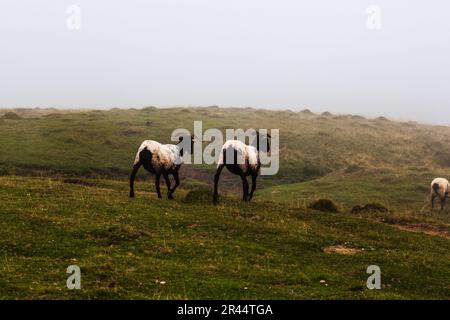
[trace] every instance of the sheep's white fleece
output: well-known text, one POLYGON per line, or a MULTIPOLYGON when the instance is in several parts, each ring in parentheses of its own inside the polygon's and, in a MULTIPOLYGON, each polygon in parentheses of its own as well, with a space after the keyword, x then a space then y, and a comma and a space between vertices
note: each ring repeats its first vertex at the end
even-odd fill
POLYGON ((155 169, 157 168, 164 167, 165 170, 173 169, 177 165, 182 165, 182 158, 180 155, 180 149, 177 145, 169 144, 162 144, 156 141, 151 140, 147 140, 142 143, 137 152, 135 160, 135 164, 139 162, 139 156, 140 152, 146 148, 152 153, 152 164, 155 169))
POLYGON ((450 192, 450 184, 448 180, 443 178, 437 178, 433 180, 431 184, 431 189, 433 194, 437 194, 436 193, 433 187, 434 184, 438 184, 439 186, 439 191, 437 195, 438 195, 443 198, 444 196, 450 192))
MULTIPOLYGON (((217 164, 219 166, 225 164, 223 157, 224 152, 228 149, 233 149, 237 151, 238 156, 237 163, 245 174, 249 169, 256 169, 258 165, 259 161, 259 152, 255 147, 247 145, 242 142, 238 140, 227 140, 222 147, 217 164), (248 160, 248 164, 250 168, 247 167, 247 161, 244 160, 248 160)), ((227 159, 227 163, 231 164, 234 160, 234 156, 232 161, 227 159)))

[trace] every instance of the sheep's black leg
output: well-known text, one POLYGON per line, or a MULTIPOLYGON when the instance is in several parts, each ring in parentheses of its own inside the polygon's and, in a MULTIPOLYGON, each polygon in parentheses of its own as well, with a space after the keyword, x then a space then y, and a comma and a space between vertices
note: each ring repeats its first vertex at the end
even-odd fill
POLYGON ((256 188, 256 184, 257 174, 255 173, 253 174, 252 175, 252 185, 250 193, 248 198, 249 202, 252 198, 253 196, 253 194, 256 188))
POLYGON ((431 201, 432 211, 435 207, 434 202, 435 202, 435 198, 436 196, 435 195, 431 195, 431 201))
POLYGON ((224 165, 219 165, 217 169, 216 173, 214 177, 214 186, 213 203, 216 204, 217 204, 218 196, 218 184, 221 172, 222 172, 224 165))
POLYGON ((131 172, 130 179, 130 194, 129 194, 132 199, 135 195, 134 188, 134 183, 136 175, 138 171, 141 166, 141 165, 140 161, 133 166, 132 174, 131 172))
POLYGON ((180 185, 179 175, 178 171, 176 171, 173 173, 174 181, 175 179, 175 184, 173 188, 171 189, 171 193, 173 194, 178 186, 180 185))
POLYGON ((248 195, 249 185, 247 180, 245 176, 243 174, 241 177, 243 185, 243 201, 247 201, 248 199, 248 195))
POLYGON ((158 198, 162 198, 160 190, 160 181, 161 173, 157 173, 156 175, 155 182, 156 191, 157 191, 158 198))
POLYGON ((446 197, 444 196, 445 197, 441 198, 441 210, 444 210, 445 208, 446 197))
POLYGON ((164 173, 163 176, 166 183, 167 189, 168 199, 173 199, 172 193, 171 190, 171 186, 170 179, 168 175, 169 174, 164 173))

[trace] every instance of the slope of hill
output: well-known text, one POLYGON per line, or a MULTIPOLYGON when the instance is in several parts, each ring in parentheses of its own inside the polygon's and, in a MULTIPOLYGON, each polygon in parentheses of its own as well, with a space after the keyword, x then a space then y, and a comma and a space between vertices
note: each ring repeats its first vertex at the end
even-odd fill
MULTIPOLYGON (((69 179, 65 181, 46 178, 0 177, 0 299, 68 299, 120 298, 125 299, 334 299, 405 299, 422 298, 448 299, 450 288, 446 279, 450 279, 450 241, 446 238, 404 231, 363 217, 339 213, 321 213, 305 209, 290 208, 276 203, 241 203, 234 198, 222 199, 221 205, 214 206, 181 190, 174 201, 156 199, 154 193, 139 192, 136 199, 129 199, 123 191, 128 186, 125 181, 69 179), (66 290, 66 267, 76 264, 82 269, 81 290, 66 290), (370 290, 366 289, 367 267, 374 264, 380 266, 382 273, 382 290, 370 290)), ((139 182, 138 189, 145 190, 139 182)))
POLYGON ((450 211, 430 211, 428 197, 430 180, 437 175, 450 177, 450 128, 351 116, 318 115, 308 112, 302 112, 223 108, 184 108, 158 109, 151 107, 140 110, 113 109, 108 111, 14 110, 20 117, 9 114, 0 121, 0 298, 48 298, 237 299, 322 299, 326 298, 373 299, 447 299, 450 293, 450 211), (214 166, 188 164, 182 168, 183 181, 173 201, 155 199, 153 183, 137 181, 137 199, 129 199, 127 177, 137 148, 143 139, 153 139, 168 143, 171 132, 178 127, 192 130, 194 120, 203 120, 203 128, 280 128, 280 174, 261 178, 253 203, 239 202, 240 179, 225 173, 221 186, 220 206, 211 206, 211 184, 214 166), (73 264, 80 265, 82 272, 82 290, 70 291, 66 289, 66 267, 73 264), (365 285, 367 277, 366 268, 374 263, 382 269, 382 290, 368 290, 365 285), (330 199, 338 205, 339 213, 320 212, 307 208, 311 202, 323 198, 330 199), (351 212, 353 206, 378 202, 388 208, 388 212, 351 212))
POLYGON ((337 203, 342 210, 348 212, 356 205, 371 203, 379 203, 391 209, 422 211, 429 211, 430 203, 429 197, 430 187, 430 178, 434 174, 448 176, 449 172, 444 170, 438 171, 425 170, 419 171, 414 170, 372 169, 361 169, 350 172, 339 170, 317 179, 311 181, 273 186, 259 191, 260 198, 266 199, 277 202, 295 203, 306 204, 320 198, 330 199, 337 203))
MULTIPOLYGON (((92 175, 126 176, 129 172, 135 151, 142 140, 153 139, 168 143, 171 132, 178 127, 192 130, 194 120, 203 120, 203 130, 210 128, 280 128, 280 173, 276 176, 263 178, 264 185, 275 185, 305 181, 320 177, 339 169, 370 168, 412 168, 416 170, 450 168, 450 128, 389 121, 383 118, 371 120, 355 116, 317 115, 305 112, 280 111, 228 108, 179 108, 159 109, 151 107, 140 110, 113 109, 108 111, 62 112, 49 113, 39 110, 42 116, 27 117, 25 111, 20 112, 22 120, 0 120, 0 171, 14 173, 55 171, 67 174, 92 175)), ((192 166, 183 170, 192 176, 202 177, 202 172, 213 170, 214 166, 192 166)))

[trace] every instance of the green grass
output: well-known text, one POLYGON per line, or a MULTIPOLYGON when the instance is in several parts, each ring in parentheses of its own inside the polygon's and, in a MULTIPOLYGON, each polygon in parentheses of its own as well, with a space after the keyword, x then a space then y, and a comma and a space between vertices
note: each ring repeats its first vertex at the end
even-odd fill
MULTIPOLYGON (((49 172, 90 176, 124 177, 129 173, 137 148, 144 139, 151 139, 169 143, 171 132, 178 127, 193 130, 193 120, 203 120, 203 130, 210 128, 276 128, 280 129, 280 173, 276 176, 262 177, 263 186, 271 186, 315 179, 337 170, 352 168, 411 168, 415 170, 432 169, 450 166, 450 153, 446 147, 450 142, 450 128, 389 121, 373 120, 349 116, 323 116, 298 112, 224 108, 179 108, 159 109, 151 107, 139 110, 131 109, 114 109, 107 111, 63 112, 55 110, 23 110, 15 111, 24 119, 18 120, 0 120, 0 173, 21 174, 49 172)), ((210 172, 214 166, 197 166, 194 170, 202 169, 210 172)))
POLYGON ((435 175, 450 176, 450 170, 441 170, 444 172, 425 170, 420 172, 412 170, 369 169, 348 173, 341 170, 311 181, 289 184, 285 184, 263 189, 258 193, 261 197, 277 202, 300 206, 304 206, 314 200, 321 198, 327 198, 336 202, 342 210, 348 212, 355 206, 370 203, 379 203, 393 210, 402 211, 406 210, 418 212, 430 212, 430 183, 435 175))
MULTIPOLYGON (((0 120, 0 299, 309 299, 449 299, 450 288, 450 211, 430 211, 428 198, 431 179, 437 176, 450 176, 450 128, 346 116, 324 116, 299 112, 223 108, 181 108, 165 109, 147 108, 142 110, 76 111, 67 112, 54 109, 32 109, 14 110, 19 116, 8 115, 0 120), (260 178, 253 203, 240 202, 240 178, 224 173, 219 206, 211 206, 211 183, 214 167, 185 165, 182 169, 182 184, 173 201, 155 198, 153 182, 142 171, 136 187, 137 198, 129 199, 127 178, 137 148, 143 139, 153 139, 168 143, 172 130, 182 127, 192 130, 193 120, 203 120, 203 128, 280 128, 281 163, 279 175, 260 178), (382 273, 382 290, 366 290, 366 268, 371 264, 380 265, 382 273), (66 268, 74 263, 82 269, 82 290, 66 290, 66 268), (307 208, 310 203, 321 198, 330 199, 338 206, 339 213, 318 212, 307 208), (378 202, 390 209, 389 213, 350 213, 352 206, 378 202), (323 252, 325 248, 337 245, 359 249, 357 253, 350 255, 323 252), (421 227, 415 233, 404 228, 421 227)), ((0 110, 0 117, 8 112, 0 110)))
POLYGON ((139 192, 136 199, 128 199, 126 182, 90 180, 89 187, 47 178, 2 177, 0 181, 2 187, 0 193, 0 234, 1 262, 0 299, 98 298, 155 299, 255 299, 259 298, 290 299, 349 298, 353 299, 448 298, 450 291, 447 280, 450 276, 450 241, 439 237, 426 236, 398 230, 390 226, 346 214, 334 214, 288 208, 271 202, 245 203, 225 198, 217 208, 203 201, 186 203, 183 199, 187 191, 182 189, 174 201, 156 199, 153 193, 139 192), (365 288, 366 269, 371 263, 381 266, 383 290, 371 291, 365 288), (67 265, 78 264, 82 271, 82 290, 69 291, 65 287, 67 265), (365 250, 350 256, 323 253, 323 247, 341 244, 365 250), (319 282, 325 279, 327 286, 319 282))

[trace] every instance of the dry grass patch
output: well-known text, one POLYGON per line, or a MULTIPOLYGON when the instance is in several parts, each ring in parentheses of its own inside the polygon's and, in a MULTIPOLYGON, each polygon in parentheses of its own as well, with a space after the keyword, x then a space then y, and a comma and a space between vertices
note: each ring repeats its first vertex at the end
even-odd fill
POLYGON ((323 249, 324 253, 334 253, 346 255, 350 255, 358 253, 363 251, 362 249, 349 247, 342 245, 337 245, 333 246, 330 246, 323 249))

